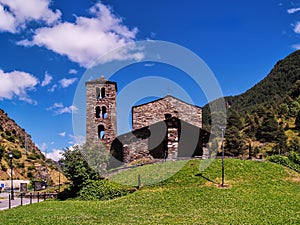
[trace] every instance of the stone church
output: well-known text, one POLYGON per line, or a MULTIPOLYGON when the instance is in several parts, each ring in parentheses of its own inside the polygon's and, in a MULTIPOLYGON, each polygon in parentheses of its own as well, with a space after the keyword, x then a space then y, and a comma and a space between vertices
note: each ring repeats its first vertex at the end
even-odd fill
POLYGON ((127 133, 117 136, 117 127, 116 104, 117 86, 117 82, 109 81, 103 75, 98 79, 86 82, 86 140, 90 142, 97 142, 101 141, 110 151, 113 156, 121 162, 127 165, 138 163, 152 162, 162 160, 176 159, 180 157, 187 157, 202 156, 208 142, 210 133, 202 129, 202 108, 187 103, 175 97, 168 95, 154 101, 132 107, 132 132, 127 133))

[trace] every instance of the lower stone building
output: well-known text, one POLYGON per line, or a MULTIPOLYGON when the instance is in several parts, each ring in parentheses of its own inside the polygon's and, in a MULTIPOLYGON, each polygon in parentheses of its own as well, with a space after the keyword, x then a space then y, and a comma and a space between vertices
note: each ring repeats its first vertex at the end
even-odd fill
POLYGON ((164 120, 119 136, 111 143, 111 153, 118 162, 113 167, 122 165, 123 164, 139 164, 164 160, 174 160, 180 158, 188 158, 198 156, 202 156, 204 151, 206 151, 206 145, 209 141, 210 133, 200 128, 175 117, 172 117, 164 120))

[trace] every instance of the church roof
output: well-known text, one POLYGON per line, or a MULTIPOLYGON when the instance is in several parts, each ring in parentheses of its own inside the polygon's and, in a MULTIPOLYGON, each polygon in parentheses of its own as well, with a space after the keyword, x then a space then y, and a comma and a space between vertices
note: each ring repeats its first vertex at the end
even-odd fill
POLYGON ((133 106, 132 108, 135 108, 145 105, 156 102, 160 101, 167 98, 171 98, 176 99, 176 100, 188 105, 190 105, 194 107, 202 109, 200 108, 202 107, 192 104, 188 103, 180 99, 169 94, 161 98, 145 103, 138 105, 133 106))

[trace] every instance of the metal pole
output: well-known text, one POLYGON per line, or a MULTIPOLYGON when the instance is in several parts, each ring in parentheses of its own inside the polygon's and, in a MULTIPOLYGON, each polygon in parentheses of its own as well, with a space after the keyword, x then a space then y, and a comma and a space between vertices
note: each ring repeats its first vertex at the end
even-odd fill
POLYGON ((224 187, 224 132, 225 128, 223 127, 221 127, 222 133, 222 182, 221 186, 224 187))
POLYGON ((9 153, 10 162, 11 176, 11 200, 14 200, 14 196, 13 183, 13 174, 12 167, 13 167, 12 163, 13 155, 11 151, 9 153))
POLYGON ((11 207, 11 195, 9 193, 9 210, 11 207))

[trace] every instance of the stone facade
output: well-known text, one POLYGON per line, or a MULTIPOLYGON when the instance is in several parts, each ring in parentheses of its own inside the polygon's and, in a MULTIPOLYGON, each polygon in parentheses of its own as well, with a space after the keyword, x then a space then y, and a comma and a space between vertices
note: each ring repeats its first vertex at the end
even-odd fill
POLYGON ((141 128, 172 117, 175 117, 193 125, 202 128, 202 109, 197 106, 191 105, 176 98, 168 94, 166 97, 144 104, 132 107, 132 126, 134 130, 141 128))
POLYGON ((110 144, 117 136, 117 131, 116 108, 116 101, 117 83, 109 81, 102 76, 100 78, 95 80, 86 82, 86 140, 90 142, 96 142, 100 141, 104 144, 110 144))

